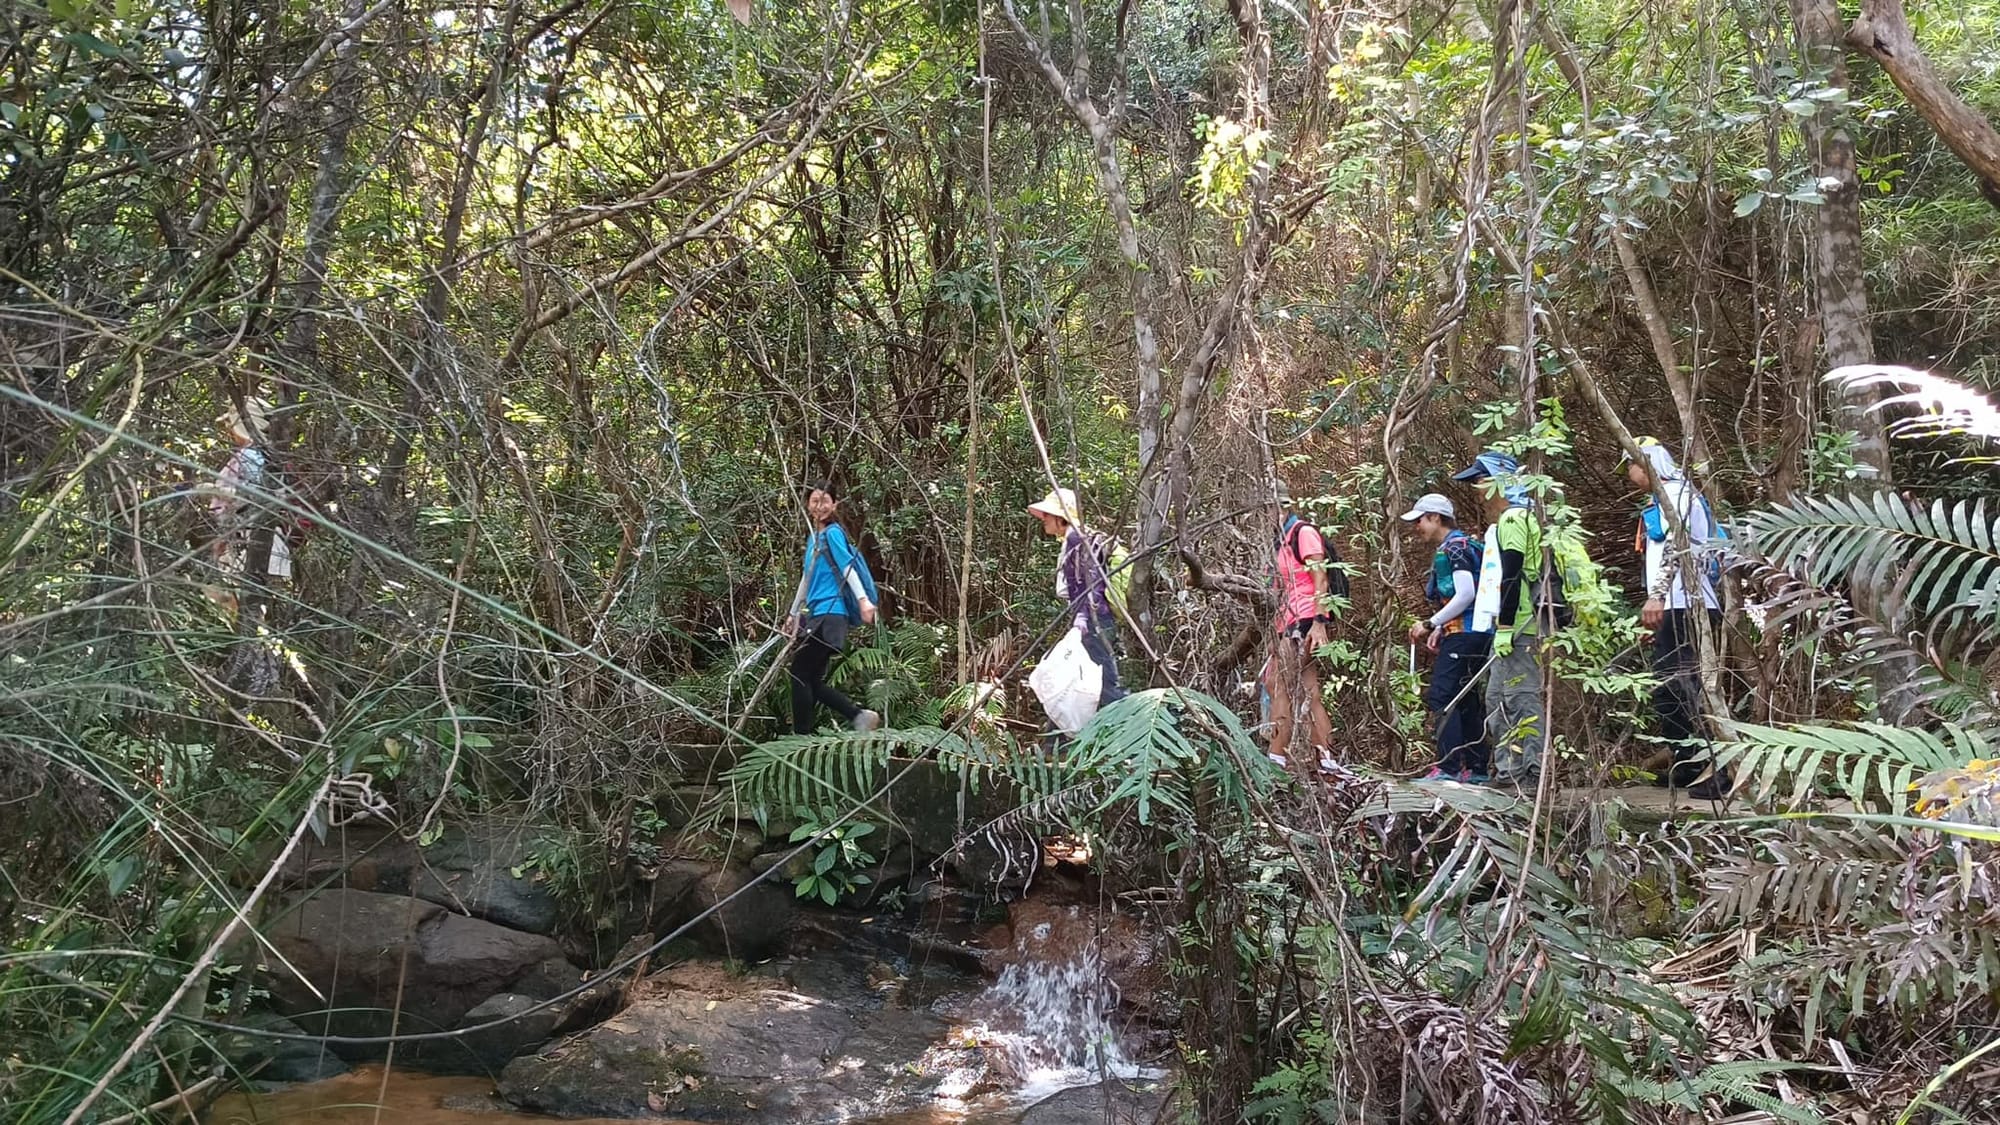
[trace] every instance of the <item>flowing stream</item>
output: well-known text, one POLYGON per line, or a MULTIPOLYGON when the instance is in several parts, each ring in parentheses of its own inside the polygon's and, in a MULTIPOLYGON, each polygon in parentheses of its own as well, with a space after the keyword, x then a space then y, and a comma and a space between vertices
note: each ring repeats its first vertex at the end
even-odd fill
MULTIPOLYGON (((1165 1076, 1133 1060, 1116 1024, 1118 994, 1104 972, 1094 939, 1051 938, 1047 921, 1019 936, 1018 957, 984 988, 976 978, 957 976, 941 983, 906 964, 910 984, 882 1008, 848 1007, 859 1030, 854 1047, 879 1054, 867 1063, 932 1070, 936 1079, 926 1104, 891 1106, 880 1111, 853 1104, 825 1120, 862 1125, 1007 1125, 1099 1120, 1047 1100, 1062 1092, 1118 1079, 1144 1082, 1165 1076), (893 1008, 924 1013, 923 1022, 886 1017, 893 1008), (925 1028, 915 1039, 901 1028, 925 1028)), ((392 1072, 373 1064, 336 1078, 261 1094, 232 1094, 203 1114, 204 1125, 385 1125, 494 1125, 551 1119, 524 1113, 497 1097, 493 1079, 392 1072)), ((877 980, 896 966, 822 954, 810 960, 811 970, 828 982, 826 1003, 852 1004, 834 979, 851 980, 850 966, 877 980)), ((765 1122, 769 1115, 746 1114, 741 1120, 765 1122)), ((612 1118, 568 1119, 601 1125, 612 1118)), ((655 1122, 675 1122, 671 1115, 646 1118, 655 1122)), ((731 1120, 710 1113, 705 1121, 731 1120)))

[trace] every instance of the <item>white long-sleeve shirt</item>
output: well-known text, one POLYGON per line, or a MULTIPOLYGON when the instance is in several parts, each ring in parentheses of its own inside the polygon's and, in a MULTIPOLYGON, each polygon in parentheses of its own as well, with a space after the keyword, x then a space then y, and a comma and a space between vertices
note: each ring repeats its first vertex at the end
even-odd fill
POLYGON ((1646 535, 1644 554, 1645 587, 1648 599, 1660 599, 1668 609, 1687 609, 1690 603, 1685 580, 1685 570, 1692 569, 1698 577, 1701 600, 1705 608, 1718 609, 1720 605, 1709 564, 1715 533, 1707 504, 1701 503, 1699 490, 1685 480, 1664 480, 1661 487, 1685 527, 1691 558, 1688 566, 1683 566, 1672 524, 1665 523, 1666 537, 1660 541, 1646 535))

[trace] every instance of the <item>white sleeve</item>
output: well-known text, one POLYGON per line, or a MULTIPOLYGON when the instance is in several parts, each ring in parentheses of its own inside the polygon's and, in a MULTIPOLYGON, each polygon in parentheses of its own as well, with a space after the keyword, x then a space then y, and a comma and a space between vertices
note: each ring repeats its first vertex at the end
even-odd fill
POLYGON ((1429 620, 1431 627, 1436 628, 1461 615, 1474 601, 1478 582, 1471 572, 1466 570, 1453 570, 1453 595, 1429 620))
POLYGON ((858 602, 872 604, 856 568, 850 566, 844 573, 846 584, 858 602))

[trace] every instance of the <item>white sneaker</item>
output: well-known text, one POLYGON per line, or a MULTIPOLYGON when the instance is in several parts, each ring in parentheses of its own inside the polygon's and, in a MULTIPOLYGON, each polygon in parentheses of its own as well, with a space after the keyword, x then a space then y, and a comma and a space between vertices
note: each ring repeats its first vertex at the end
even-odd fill
POLYGON ((880 714, 873 710, 862 710, 856 716, 852 724, 854 730, 861 732, 870 732, 880 728, 882 721, 880 714))

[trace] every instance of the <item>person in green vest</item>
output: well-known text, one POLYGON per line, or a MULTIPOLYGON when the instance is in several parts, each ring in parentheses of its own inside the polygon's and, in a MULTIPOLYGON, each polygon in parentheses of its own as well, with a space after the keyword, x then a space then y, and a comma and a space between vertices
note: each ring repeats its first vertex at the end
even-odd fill
POLYGON ((1489 450, 1478 455, 1471 464, 1454 475, 1455 481, 1479 483, 1486 494, 1485 515, 1489 525, 1475 610, 1474 630, 1492 632, 1492 654, 1485 691, 1488 731, 1493 743, 1492 783, 1529 788, 1538 782, 1546 730, 1539 636, 1532 592, 1541 575, 1544 554, 1540 524, 1528 491, 1518 480, 1520 465, 1511 455, 1489 450))

